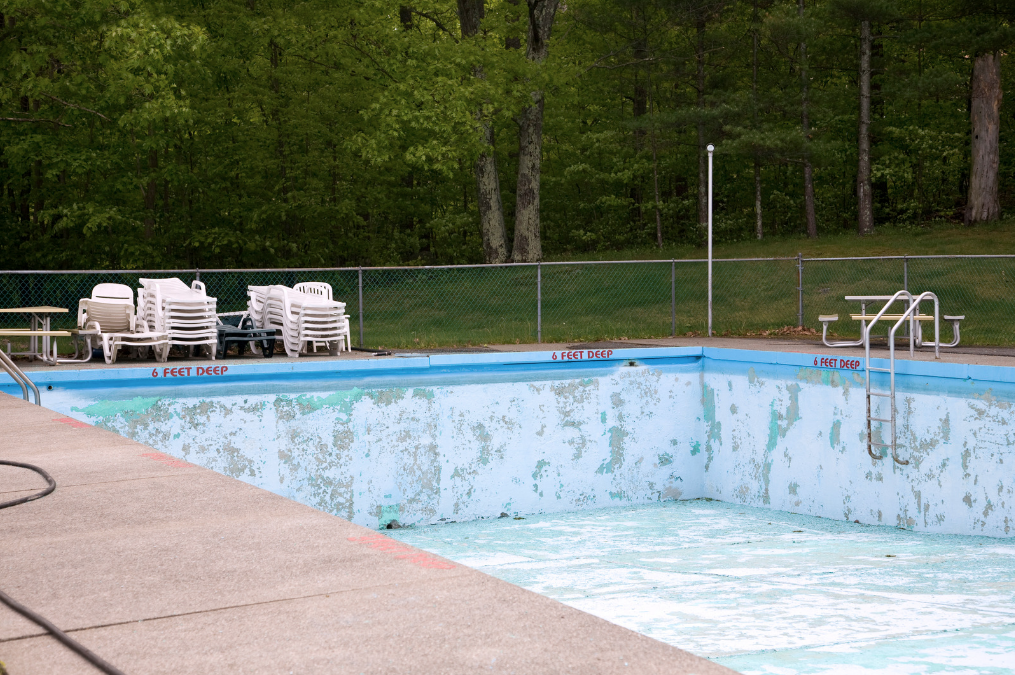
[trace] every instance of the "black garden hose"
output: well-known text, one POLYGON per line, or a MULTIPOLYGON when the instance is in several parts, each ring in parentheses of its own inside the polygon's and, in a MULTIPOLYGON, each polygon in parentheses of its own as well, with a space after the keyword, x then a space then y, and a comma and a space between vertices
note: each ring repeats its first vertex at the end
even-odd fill
POLYGON ((4 502, 0 502, 0 509, 11 507, 39 499, 52 493, 56 488, 55 480, 44 470, 33 465, 5 460, 0 460, 0 465, 6 465, 28 469, 34 471, 43 477, 47 483, 47 488, 40 492, 24 497, 10 501, 4 502))
MULTIPOLYGON (((125 675, 122 671, 110 664, 69 636, 48 620, 4 593, 0 590, 0 601, 23 616, 46 630, 56 639, 100 670, 108 675, 125 675)), ((48 486, 40 492, 21 498, 5 502, 0 502, 0 509, 11 507, 39 499, 52 493, 56 488, 56 482, 46 471, 39 467, 29 464, 5 460, 0 460, 0 465, 5 465, 32 470, 44 478, 48 486)))

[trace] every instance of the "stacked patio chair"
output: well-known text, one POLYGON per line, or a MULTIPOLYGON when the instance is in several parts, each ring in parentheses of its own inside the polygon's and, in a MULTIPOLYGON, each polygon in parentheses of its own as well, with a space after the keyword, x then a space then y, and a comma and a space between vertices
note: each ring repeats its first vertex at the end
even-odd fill
POLYGON ((177 278, 159 279, 145 279, 140 280, 142 287, 138 289, 138 302, 139 310, 150 330, 168 332, 169 344, 187 348, 193 356, 195 350, 204 346, 210 358, 214 360, 217 348, 217 331, 216 298, 207 296, 203 282, 195 281, 189 287, 177 278))
POLYGON ((248 286, 248 310, 257 328, 273 328, 281 331, 286 354, 291 357, 298 357, 301 352, 305 353, 310 349, 316 350, 318 346, 325 346, 333 356, 349 346, 348 331, 348 317, 344 314, 345 304, 330 299, 331 289, 326 283, 309 293, 282 286, 248 286))
POLYGON ((272 286, 260 286, 248 285, 247 289, 248 299, 248 315, 253 321, 255 327, 264 328, 268 327, 265 321, 265 309, 269 290, 272 286))
POLYGON ((87 352, 83 361, 91 360, 92 337, 99 338, 106 364, 115 363, 120 347, 133 347, 144 353, 151 347, 158 362, 166 362, 169 351, 169 335, 165 331, 149 330, 145 322, 137 319, 133 298, 133 293, 129 286, 120 284, 105 283, 94 286, 91 297, 79 300, 77 324, 80 336, 86 339, 87 352))
MULTIPOLYGON (((312 295, 319 295, 330 301, 333 301, 333 290, 330 284, 323 282, 305 282, 294 285, 292 290, 312 295)), ((342 326, 340 332, 340 336, 344 341, 346 351, 351 351, 351 334, 349 320, 350 316, 344 313, 346 307, 345 303, 338 303, 342 312, 342 326)), ((316 352, 316 343, 314 348, 316 352)))

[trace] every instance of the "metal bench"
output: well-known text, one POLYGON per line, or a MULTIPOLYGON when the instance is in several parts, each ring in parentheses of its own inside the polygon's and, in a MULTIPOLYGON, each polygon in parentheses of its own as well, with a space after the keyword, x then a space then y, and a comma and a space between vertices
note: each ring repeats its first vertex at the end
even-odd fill
MULTIPOLYGON (((51 353, 42 354, 38 354, 38 356, 44 357, 46 363, 52 365, 56 365, 57 361, 57 347, 56 340, 51 338, 64 337, 73 337, 75 332, 60 330, 41 330, 19 329, 0 329, 0 337, 13 337, 44 338, 48 341, 51 348, 51 353)), ((12 355, 10 343, 8 341, 8 353, 12 355)))
MULTIPOLYGON (((861 313, 857 314, 851 313, 849 318, 862 322, 861 337, 857 340, 836 341, 830 342, 828 338, 828 329, 830 324, 839 320, 839 315, 819 315, 818 320, 823 324, 822 339, 824 345, 831 347, 863 346, 864 342, 862 334, 865 322, 873 319, 875 315, 866 313, 866 305, 873 302, 880 302, 892 300, 892 296, 845 296, 847 301, 861 302, 861 313)), ((953 330, 953 341, 939 346, 943 347, 953 347, 958 346, 960 339, 960 322, 965 319, 965 315, 943 315, 941 319, 952 324, 953 330)), ((923 342, 922 336, 921 322, 934 321, 933 315, 925 315, 921 314, 914 317, 916 324, 916 347, 937 346, 934 342, 923 342)), ((898 321, 902 314, 885 314, 882 318, 887 320, 898 321)))

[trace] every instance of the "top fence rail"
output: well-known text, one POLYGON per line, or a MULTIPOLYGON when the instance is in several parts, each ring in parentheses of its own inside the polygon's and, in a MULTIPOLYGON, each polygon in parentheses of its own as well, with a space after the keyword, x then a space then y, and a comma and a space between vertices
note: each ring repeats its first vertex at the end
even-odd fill
MULTIPOLYGON (((245 310, 247 285, 292 285, 309 280, 331 283, 336 298, 345 302, 353 324, 358 325, 360 346, 399 348, 462 346, 501 343, 615 340, 705 334, 707 325, 707 271, 705 258, 626 261, 570 261, 492 265, 240 269, 100 270, 0 270, 0 308, 51 305, 70 309, 53 327, 74 328, 78 299, 88 297, 96 284, 106 282, 137 286, 139 277, 177 276, 187 283, 199 278, 217 301, 220 313, 245 310)), ((844 299, 849 295, 886 295, 901 289, 936 292, 942 302, 942 312, 967 316, 962 326, 962 344, 1015 345, 1015 255, 917 255, 822 258, 797 257, 713 259, 714 330, 719 335, 752 335, 821 330, 818 314, 846 316, 857 309, 844 299)), ((0 327, 24 327, 24 316, 0 313, 0 327)), ((844 319, 832 327, 845 336, 860 330, 844 319)))
MULTIPOLYGON (((550 261, 518 263, 420 266, 368 266, 334 267, 272 268, 207 268, 88 270, 0 270, 0 274, 40 275, 79 274, 102 274, 237 273, 241 272, 256 273, 367 271, 396 270, 472 269, 483 268, 509 268, 547 266, 642 264, 683 263, 706 263, 708 258, 682 258, 678 259, 550 261)), ((839 257, 797 257, 712 258, 714 263, 733 262, 789 261, 817 262, 887 260, 956 259, 998 259, 1015 258, 1015 254, 938 254, 934 255, 906 255, 839 257)))

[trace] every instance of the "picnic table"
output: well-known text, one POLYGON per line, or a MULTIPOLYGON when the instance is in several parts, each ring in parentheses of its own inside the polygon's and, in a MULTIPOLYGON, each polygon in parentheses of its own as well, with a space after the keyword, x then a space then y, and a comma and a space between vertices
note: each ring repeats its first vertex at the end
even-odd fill
POLYGON ((36 306, 32 307, 0 308, 0 314, 21 314, 29 320, 29 329, 0 329, 0 337, 28 337, 29 341, 28 352, 11 352, 8 344, 9 355, 18 355, 27 356, 32 360, 39 358, 45 362, 55 365, 56 361, 54 341, 51 349, 51 342, 54 337, 72 337, 73 333, 69 331, 52 331, 51 326, 51 316, 58 314, 66 314, 69 310, 65 308, 46 306, 36 306))
MULTIPOLYGON (((848 302, 860 302, 860 314, 851 313, 849 318, 860 322, 861 336, 858 340, 836 341, 829 341, 827 334, 829 324, 839 320, 839 315, 820 315, 819 320, 823 325, 822 341, 826 346, 833 347, 863 346, 867 321, 875 318, 880 309, 868 315, 867 306, 872 303, 881 303, 880 307, 895 297, 891 295, 848 295, 843 298, 848 302)), ((965 315, 943 315, 943 320, 953 323, 954 337, 952 343, 939 345, 943 347, 953 347, 959 345, 960 335, 960 322, 965 319, 965 315)), ((916 346, 923 346, 921 322, 936 320, 933 315, 922 314, 918 312, 913 315, 915 329, 916 346)), ((908 299, 900 299, 907 305, 903 312, 882 315, 882 320, 898 321, 908 307, 908 299)), ((935 343, 925 343, 931 346, 935 343)))

